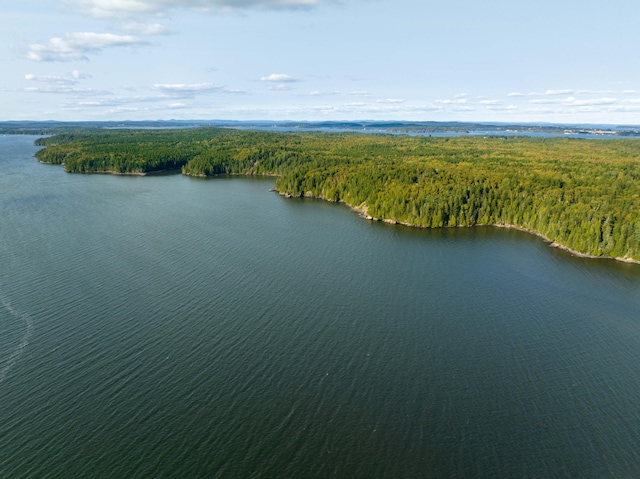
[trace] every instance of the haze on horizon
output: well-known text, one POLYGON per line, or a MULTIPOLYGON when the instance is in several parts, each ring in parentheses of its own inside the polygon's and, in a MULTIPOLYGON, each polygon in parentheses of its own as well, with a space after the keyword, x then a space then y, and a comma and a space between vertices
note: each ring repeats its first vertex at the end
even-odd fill
POLYGON ((145 119, 312 120, 344 120, 475 121, 640 124, 640 64, 636 61, 640 40, 635 23, 640 13, 640 3, 624 0, 605 5, 591 0, 558 2, 458 1, 449 2, 372 0, 218 0, 25 0, 0 6, 0 62, 3 73, 0 85, 1 120, 141 120, 145 119))

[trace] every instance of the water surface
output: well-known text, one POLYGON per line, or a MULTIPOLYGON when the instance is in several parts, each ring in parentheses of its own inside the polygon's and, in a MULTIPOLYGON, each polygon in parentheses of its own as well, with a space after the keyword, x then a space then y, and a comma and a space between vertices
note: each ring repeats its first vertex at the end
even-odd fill
POLYGON ((640 466, 640 267, 615 262, 574 258, 525 233, 497 229, 421 230, 368 222, 342 206, 309 199, 285 199, 270 191, 272 179, 193 179, 180 176, 134 177, 65 174, 61 168, 36 163, 32 137, 0 136, 0 478, 115 477, 443 477, 638 477, 640 466))

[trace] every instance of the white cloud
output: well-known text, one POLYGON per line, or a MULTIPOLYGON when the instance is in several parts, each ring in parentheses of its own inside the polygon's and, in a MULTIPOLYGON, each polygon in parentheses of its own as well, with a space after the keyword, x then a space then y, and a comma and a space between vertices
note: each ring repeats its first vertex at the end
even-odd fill
POLYGON ((77 80, 71 78, 67 78, 58 76, 42 76, 31 74, 25 74, 25 80, 30 81, 40 82, 61 85, 72 85, 77 83, 77 80))
POLYGON ((113 114, 115 114, 136 112, 138 112, 142 110, 138 107, 117 107, 108 111, 108 113, 113 114))
POLYGON ((563 101, 562 104, 568 106, 587 106, 604 105, 608 105, 613 104, 617 102, 617 98, 604 98, 585 100, 577 100, 573 97, 569 97, 563 101))
MULTIPOLYGON (((582 90, 562 89, 553 90, 555 89, 549 89, 542 93, 538 92, 532 92, 528 93, 528 96, 558 96, 562 95, 585 94, 596 94, 613 93, 612 91, 604 90, 601 91, 597 90, 582 90)), ((522 94, 516 93, 510 94, 507 96, 523 96, 522 94)))
POLYGON ((402 115, 411 112, 418 113, 439 111, 443 108, 431 105, 399 104, 369 104, 362 102, 352 102, 333 107, 327 106, 318 107, 323 111, 332 110, 337 113, 350 113, 364 115, 374 114, 389 115, 402 115))
POLYGON ((607 111, 613 112, 630 113, 640 112, 640 105, 617 105, 607 109, 607 111))
POLYGON ((530 103, 537 104, 552 104, 571 107, 575 107, 578 109, 586 107, 605 105, 611 105, 617 103, 617 98, 610 98, 606 97, 600 98, 579 100, 572 96, 562 99, 539 99, 529 100, 530 103))
POLYGON ((350 95, 359 96, 370 96, 370 93, 366 91, 362 90, 354 90, 349 92, 350 95))
POLYGON ((154 103, 167 98, 160 98, 156 96, 135 96, 129 97, 113 96, 108 98, 97 100, 96 99, 73 103, 73 105, 84 107, 116 107, 138 103, 154 103))
POLYGON ((332 90, 333 91, 312 90, 314 91, 310 91, 307 95, 312 96, 329 96, 340 95, 341 93, 340 91, 336 91, 332 90))
POLYGON ((203 92, 208 92, 222 90, 224 86, 211 83, 200 83, 198 84, 154 84, 153 88, 162 92, 172 94, 176 93, 179 94, 191 94, 203 92))
POLYGON ((36 44, 30 45, 29 49, 28 58, 35 61, 57 61, 64 62, 80 60, 88 60, 87 55, 91 53, 97 53, 106 48, 116 47, 137 46, 148 44, 149 43, 137 37, 129 35, 119 35, 107 33, 83 32, 66 34, 64 38, 55 37, 50 39, 46 44, 36 44))
POLYGON ((557 104, 562 102, 562 99, 533 99, 528 101, 531 103, 538 104, 557 104))
POLYGON ((488 111, 489 110, 500 111, 512 111, 517 109, 519 108, 515 105, 510 105, 491 104, 487 106, 488 111))
POLYGON ((498 105, 502 103, 502 100, 482 100, 481 102, 480 100, 480 104, 485 105, 498 105))
POLYGON ((600 112, 600 110, 595 108, 592 106, 579 106, 573 110, 580 113, 599 112, 600 112))
MULTIPOLYGON (((213 93, 234 94, 245 94, 245 91, 233 88, 229 88, 219 84, 209 83, 183 84, 158 84, 153 84, 153 89, 159 91, 166 97, 179 98, 189 98, 198 95, 205 95, 213 93)), ((155 97, 155 99, 162 99, 162 97, 160 98, 155 97)))
POLYGON ((323 3, 323 0, 62 0, 70 10, 98 18, 131 18, 145 15, 166 13, 176 9, 193 9, 201 11, 258 9, 284 9, 311 8, 323 3))
POLYGON ((82 72, 81 72, 77 70, 73 70, 71 73, 71 75, 75 80, 79 80, 92 78, 92 75, 82 72))
POLYGON ((23 90, 30 93, 66 94, 79 95, 110 95, 111 92, 102 90, 98 90, 91 88, 82 88, 66 85, 51 85, 44 87, 28 87, 23 90))
POLYGON ((280 82, 278 83, 287 82, 296 82, 297 80, 289 75, 280 73, 273 73, 269 75, 261 77, 260 80, 266 82, 280 82))
POLYGON ((395 104, 402 103, 406 100, 403 99, 390 98, 386 99, 381 99, 377 100, 377 104, 378 103, 395 104))
POLYGON ((127 110, 138 109, 147 111, 156 110, 185 108, 189 106, 187 102, 183 101, 188 96, 155 94, 151 95, 118 96, 112 95, 107 97, 93 98, 81 101, 69 101, 66 105, 66 110, 74 110, 103 109, 107 108, 127 110))
POLYGON ((590 94, 588 95, 595 94, 610 94, 615 93, 614 91, 610 90, 579 90, 574 93, 579 94, 590 94))
POLYGON ((31 73, 25 74, 24 78, 28 81, 45 83, 57 85, 74 85, 80 83, 80 80, 91 78, 91 75, 75 70, 70 73, 69 77, 57 76, 44 76, 32 74, 31 73))
POLYGON ((463 104, 467 103, 467 99, 465 98, 458 98, 453 100, 449 99, 441 99, 435 100, 435 103, 443 105, 452 104, 463 104))
POLYGON ((573 90, 567 89, 563 89, 559 90, 546 90, 545 95, 562 95, 573 94, 574 92, 573 90))
POLYGON ((554 109, 546 107, 538 107, 540 108, 535 108, 527 109, 526 111, 527 113, 538 114, 551 114, 558 113, 554 109))
POLYGON ((617 98, 601 98, 593 99, 579 100, 571 96, 564 99, 537 99, 529 100, 530 103, 539 104, 556 104, 566 106, 573 106, 577 107, 582 106, 605 105, 617 103, 617 98))
POLYGON ((268 88, 268 90, 273 91, 289 91, 293 89, 290 86, 282 84, 277 84, 279 85, 270 85, 268 88))
POLYGON ((442 107, 435 106, 431 105, 408 105, 402 108, 406 111, 419 112, 426 112, 441 111, 442 107))
POLYGON ((625 90, 621 92, 624 94, 635 94, 636 92, 636 90, 625 90))
POLYGON ((512 97, 520 97, 524 96, 524 94, 519 92, 511 92, 507 94, 507 96, 512 97))

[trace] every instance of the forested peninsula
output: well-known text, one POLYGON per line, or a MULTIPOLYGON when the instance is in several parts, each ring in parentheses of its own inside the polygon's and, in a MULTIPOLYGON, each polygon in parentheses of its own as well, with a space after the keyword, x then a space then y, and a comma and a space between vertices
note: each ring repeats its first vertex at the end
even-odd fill
POLYGON ((37 140, 36 144, 46 147, 35 154, 42 163, 63 164, 67 172, 94 172, 143 175, 161 171, 176 170, 191 176, 236 175, 275 175, 275 189, 284 195, 313 197, 344 202, 370 219, 430 228, 489 225, 516 227, 542 236, 554 244, 582 255, 640 262, 640 139, 582 140, 563 138, 494 137, 439 137, 346 133, 293 132, 269 132, 206 128, 181 130, 103 130, 62 134, 37 140))

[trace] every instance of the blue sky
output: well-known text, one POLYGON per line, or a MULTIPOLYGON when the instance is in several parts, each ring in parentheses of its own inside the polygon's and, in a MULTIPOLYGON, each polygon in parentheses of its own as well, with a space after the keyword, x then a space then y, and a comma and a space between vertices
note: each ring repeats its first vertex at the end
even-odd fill
POLYGON ((434 2, 425 0, 23 0, 0 4, 0 120, 115 120, 170 119, 377 120, 555 122, 640 124, 640 27, 640 4, 636 1, 557 1, 519 2, 499 0, 434 2))

